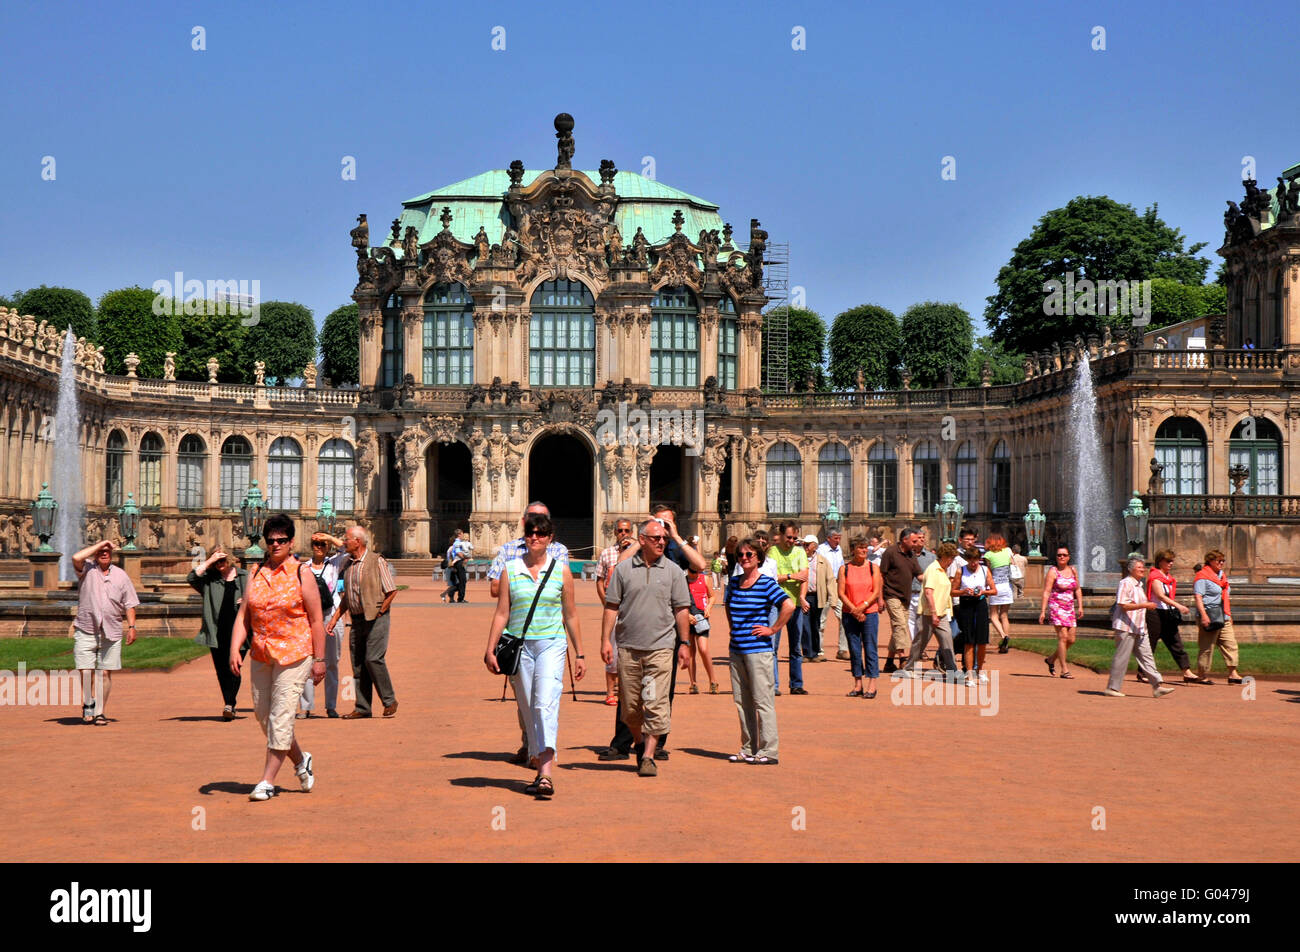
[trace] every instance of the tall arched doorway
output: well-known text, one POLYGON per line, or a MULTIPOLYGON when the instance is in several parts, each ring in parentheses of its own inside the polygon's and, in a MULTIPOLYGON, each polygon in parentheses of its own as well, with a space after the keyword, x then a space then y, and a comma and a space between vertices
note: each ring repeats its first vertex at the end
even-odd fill
POLYGON ((550 509, 555 528, 555 539, 565 544, 575 558, 593 559, 593 544, 595 524, 593 475, 594 461, 588 445, 578 437, 563 433, 554 433, 537 438, 531 449, 528 462, 528 501, 542 501, 550 509))
POLYGON ((430 517, 430 548, 435 557, 445 553, 457 528, 468 530, 472 501, 472 468, 470 451, 464 443, 456 442, 443 444, 435 442, 427 450, 425 459, 426 485, 426 504, 430 517))
POLYGON ((658 446, 649 471, 649 500, 651 505, 670 505, 680 518, 691 513, 687 506, 684 472, 684 455, 681 447, 669 444, 658 446))

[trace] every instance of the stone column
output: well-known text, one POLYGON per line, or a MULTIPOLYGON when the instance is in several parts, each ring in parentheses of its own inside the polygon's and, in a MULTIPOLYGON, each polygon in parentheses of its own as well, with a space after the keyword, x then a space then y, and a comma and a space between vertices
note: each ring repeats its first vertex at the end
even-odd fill
POLYGON ((897 487, 898 491, 898 514, 911 513, 914 507, 914 485, 912 461, 912 447, 906 440, 900 439, 896 442, 895 451, 897 457, 898 473, 897 487))
POLYGON ((489 319, 491 312, 490 306, 475 306, 472 317, 474 338, 473 345, 473 382, 485 385, 490 382, 492 375, 492 366, 496 356, 491 341, 491 333, 489 319))
POLYGON ((382 358, 382 315, 378 294, 354 295, 359 309, 360 337, 360 387, 378 387, 381 382, 382 358))
POLYGON ((174 507, 178 506, 178 449, 181 436, 179 432, 167 432, 165 440, 162 462, 161 495, 160 503, 162 508, 174 507))
POLYGON ((404 368, 398 378, 399 385, 404 380, 407 373, 413 375, 416 386, 424 384, 423 371, 423 309, 421 303, 422 291, 417 287, 405 284, 398 290, 403 302, 401 313, 401 331, 403 335, 404 368))
POLYGON ((203 504, 209 510, 220 509, 220 453, 222 437, 219 431, 211 430, 208 435, 207 446, 208 452, 205 466, 203 504))
MULTIPOLYGON (((800 452, 801 468, 801 509, 804 514, 818 515, 818 451, 809 443, 795 444, 800 452)), ((801 538, 804 533, 800 532, 801 538)))
POLYGON ((698 320, 700 353, 699 360, 699 383, 701 384, 711 376, 717 376, 717 357, 718 317, 716 308, 710 306, 701 309, 698 320))

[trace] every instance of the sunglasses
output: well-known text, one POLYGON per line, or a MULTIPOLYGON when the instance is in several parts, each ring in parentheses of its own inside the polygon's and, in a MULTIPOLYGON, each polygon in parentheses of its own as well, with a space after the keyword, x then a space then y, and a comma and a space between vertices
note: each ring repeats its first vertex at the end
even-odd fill
POLYGON ((524 533, 525 538, 531 537, 542 538, 548 538, 552 533, 540 530, 529 530, 524 533))
POLYGON ((630 534, 633 530, 629 527, 621 527, 616 529, 616 534, 630 534))
POLYGON ((662 544, 666 542, 666 535, 643 535, 642 538, 650 542, 658 544, 662 544))
POLYGON ((751 551, 749 552, 742 552, 738 553, 738 558, 743 560, 746 559, 752 559, 757 558, 757 554, 751 551))
POLYGON ((288 537, 278 537, 274 538, 268 538, 265 540, 268 545, 274 546, 288 543, 290 541, 288 537))

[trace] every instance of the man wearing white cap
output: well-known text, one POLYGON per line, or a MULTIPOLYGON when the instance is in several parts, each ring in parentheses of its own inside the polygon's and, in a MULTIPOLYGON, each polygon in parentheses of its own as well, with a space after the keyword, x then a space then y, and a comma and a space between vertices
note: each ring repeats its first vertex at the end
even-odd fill
MULTIPOLYGON (((821 648, 827 613, 833 612, 838 622, 841 618, 841 604, 838 593, 838 573, 844 562, 844 554, 841 545, 841 530, 838 526, 828 529, 826 541, 817 548, 822 575, 817 589, 823 594, 819 596, 819 607, 810 620, 816 629, 816 643, 818 647, 818 660, 826 660, 821 648)), ((849 659, 848 643, 842 624, 839 624, 837 659, 844 660, 849 659)))

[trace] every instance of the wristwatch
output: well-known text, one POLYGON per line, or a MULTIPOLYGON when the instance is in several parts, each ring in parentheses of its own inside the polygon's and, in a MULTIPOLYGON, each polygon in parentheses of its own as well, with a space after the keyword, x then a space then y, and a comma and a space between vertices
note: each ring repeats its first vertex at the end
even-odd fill
POLYGON ((313 663, 327 663, 327 660, 325 658, 312 656, 313 663))

